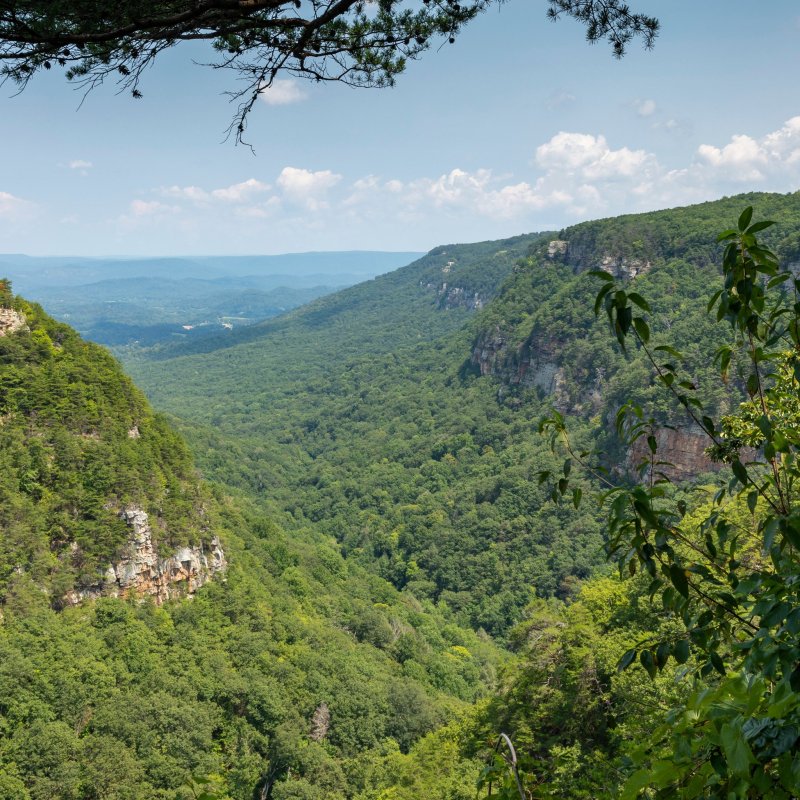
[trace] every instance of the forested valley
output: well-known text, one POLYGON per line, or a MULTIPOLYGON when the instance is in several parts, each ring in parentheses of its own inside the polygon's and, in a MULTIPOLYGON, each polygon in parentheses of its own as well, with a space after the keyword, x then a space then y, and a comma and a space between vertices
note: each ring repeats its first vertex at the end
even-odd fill
POLYGON ((683 208, 600 220, 498 241, 439 246, 409 265, 224 335, 115 348, 114 357, 0 282, 0 800, 469 800, 477 798, 797 797, 800 792, 800 618, 796 563, 800 538, 797 505, 800 195, 753 193, 683 208))

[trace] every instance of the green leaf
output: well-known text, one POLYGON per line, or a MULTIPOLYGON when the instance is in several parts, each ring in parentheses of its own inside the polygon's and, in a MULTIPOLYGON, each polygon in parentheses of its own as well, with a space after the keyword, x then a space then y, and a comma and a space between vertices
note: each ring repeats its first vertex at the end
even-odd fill
POLYGON ((773 222, 775 221, 764 220, 759 222, 755 223, 748 228, 746 232, 749 234, 753 234, 763 230, 777 223, 773 222))
POLYGON ((649 342, 650 336, 650 329, 644 319, 638 317, 633 319, 633 325, 636 332, 640 338, 645 344, 649 342))
POLYGON ((591 276, 596 277, 607 282, 613 283, 615 279, 613 275, 612 275, 606 271, 598 269, 593 269, 586 272, 591 276))
POLYGON ((739 776, 748 776, 750 769, 750 765, 756 763, 755 759, 740 727, 729 723, 722 726, 720 737, 723 751, 726 759, 728 770, 732 773, 739 776))
POLYGON ((676 643, 673 649, 673 655, 676 661, 680 664, 684 664, 688 659, 690 652, 690 645, 688 639, 682 639, 676 643))
POLYGON ((674 563, 669 566, 669 574, 670 580, 677 591, 687 599, 689 595, 689 586, 686 571, 679 565, 674 563))
POLYGON ((731 463, 731 467, 735 477, 741 484, 745 486, 750 482, 746 468, 742 464, 738 458, 731 463))
POLYGON ((577 487, 573 489, 573 504, 576 510, 579 508, 581 500, 582 494, 582 490, 577 487))
POLYGON ((652 653, 648 650, 643 650, 640 654, 639 659, 641 664, 647 672, 651 679, 654 679, 657 671, 655 660, 652 653))
POLYGON ((655 352, 665 352, 677 359, 682 359, 683 357, 681 353, 673 347, 668 345, 660 345, 653 348, 655 352))
POLYGON ((639 796, 642 790, 651 785, 651 773, 649 769, 640 769, 628 778, 622 789, 620 796, 620 800, 636 800, 639 796))
POLYGON ((719 289, 712 296, 707 305, 707 312, 710 313, 722 292, 723 290, 719 289))
POLYGON ((632 664, 635 659, 637 655, 637 648, 632 648, 625 652, 619 661, 617 667, 617 671, 621 672, 628 668, 632 664))
POLYGON ((656 663, 659 669, 662 669, 667 664, 669 657, 672 653, 672 647, 669 642, 663 642, 658 645, 655 656, 656 663))
POLYGON ((604 299, 609 293, 613 288, 613 283, 606 283, 601 289, 597 295, 594 306, 594 310, 595 316, 597 316, 601 307, 602 303, 604 299))
POLYGON ((628 294, 628 299, 640 308, 645 311, 650 312, 651 309, 647 301, 638 293, 633 292, 628 294))
POLYGON ((744 209, 739 218, 738 223, 738 228, 740 232, 744 232, 748 227, 752 218, 753 214, 753 206, 749 206, 744 209))
POLYGON ((716 651, 712 651, 709 655, 710 662, 713 667, 719 674, 724 676, 726 673, 724 665, 721 658, 716 651))

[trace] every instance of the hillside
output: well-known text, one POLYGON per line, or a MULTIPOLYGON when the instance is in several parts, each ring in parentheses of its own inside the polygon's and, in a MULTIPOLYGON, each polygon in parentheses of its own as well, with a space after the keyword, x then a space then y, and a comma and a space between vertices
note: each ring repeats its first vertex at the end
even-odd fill
MULTIPOLYGON (((625 362, 592 307, 597 282, 583 274, 589 267, 609 267, 633 280, 655 307, 654 337, 669 331, 672 344, 686 351, 686 366, 709 405, 723 411, 736 403, 738 395, 710 380, 715 369, 704 354, 725 336, 705 314, 718 249, 714 238, 745 203, 754 202, 759 214, 779 221, 768 238, 790 256, 800 223, 797 195, 747 195, 687 208, 588 223, 553 236, 523 239, 515 253, 504 243, 461 247, 472 255, 467 296, 478 279, 494 278, 497 295, 480 310, 442 304, 441 284, 458 285, 458 268, 441 275, 458 250, 445 246, 405 269, 349 289, 227 340, 161 351, 150 360, 128 361, 127 366, 159 407, 178 418, 206 472, 292 514, 300 524, 314 524, 340 542, 345 553, 407 591, 442 603, 464 622, 502 637, 521 616, 532 589, 541 596, 567 598, 603 559, 600 517, 546 504, 547 492, 534 481, 537 472, 553 464, 546 442, 534 433, 538 421, 554 405, 571 414, 580 446, 599 446, 607 455, 609 468, 625 473, 634 463, 613 434, 612 420, 623 398, 632 397, 654 414, 667 414, 641 353, 633 352, 625 362), (496 252, 515 259, 513 269, 496 270, 496 252), (564 251, 552 241, 570 242, 564 251)), ((713 468, 692 429, 665 430, 665 447, 686 477, 713 468)))
POLYGON ((188 567, 180 566, 181 582, 189 582, 193 588, 224 567, 224 556, 206 518, 206 499, 185 444, 152 409, 107 351, 81 340, 70 328, 53 320, 39 307, 11 297, 7 283, 0 284, 0 475, 0 525, 3 531, 3 552, 0 561, 0 600, 14 592, 21 575, 41 585, 57 607, 86 592, 99 591, 104 582, 117 593, 156 593, 161 600, 171 592, 170 566, 162 560, 179 550, 188 567))
MULTIPOLYGON (((732 486, 730 469, 708 459, 699 438, 654 388, 653 370, 636 345, 623 354, 592 306, 599 282, 585 272, 600 267, 649 300, 652 343, 668 342, 684 351, 675 369, 713 414, 737 409, 747 375, 736 361, 725 384, 707 354, 730 337, 725 326, 712 324, 705 307, 719 277, 717 236, 748 202, 779 223, 762 235, 791 264, 796 260, 800 229, 799 196, 753 194, 687 208, 588 223, 559 232, 475 245, 442 246, 411 265, 242 331, 125 354, 128 366, 169 421, 157 416, 108 355, 6 290, 0 345, 3 455, 12 467, 1 479, 15 551, 1 554, 8 582, 0 627, 0 799, 189 800, 192 774, 226 800, 250 800, 255 792, 271 800, 470 800, 498 731, 512 735, 528 785, 538 798, 612 798, 630 778, 638 788, 669 778, 685 757, 686 796, 712 796, 722 780, 732 786, 757 759, 780 766, 754 778, 797 794, 797 692, 786 678, 770 711, 749 711, 753 693, 725 666, 738 656, 713 636, 707 595, 685 613, 695 628, 687 639, 680 588, 704 574, 694 559, 707 547, 722 576, 765 563, 753 529, 762 510, 759 497, 730 497, 711 544, 706 516, 732 486), (607 512, 590 501, 604 474, 625 488, 639 458, 616 434, 612 420, 627 397, 640 402, 676 475, 696 483, 656 489, 663 502, 678 506, 688 538, 671 556, 689 567, 653 575, 642 566, 615 578, 604 551, 607 512), (214 534, 224 551, 227 571, 193 590, 192 602, 158 595, 144 604, 78 592, 64 603, 69 588, 89 587, 136 529, 117 517, 132 504, 148 513, 168 550, 214 534), (594 452, 607 472, 586 473, 537 433, 538 421, 555 407, 565 414, 576 452, 594 452), (704 703, 718 688, 739 751, 696 728, 690 703, 704 703), (545 469, 569 478, 569 502, 554 503, 545 469), (701 749, 689 756, 669 739, 674 721, 701 749), (62 568, 94 542, 101 549, 83 572, 62 568), (65 512, 75 517, 69 540, 47 538, 65 512), (173 426, 185 434, 205 483, 173 426), (184 515, 171 519, 167 507, 175 496, 184 515), (617 669, 626 653, 644 668, 617 669), (697 668, 697 693, 682 676, 697 668), (701 646, 711 647, 712 659, 701 663, 701 646)), ((784 618, 794 606, 781 601, 762 630, 786 634, 794 671, 797 638, 784 618)), ((738 602, 710 572, 711 605, 738 602)), ((494 761, 493 781, 509 779, 504 762, 494 761)))
MULTIPOLYGON (((272 797, 350 798, 369 788, 388 759, 401 757, 424 734, 456 716, 489 690, 504 655, 491 643, 342 558, 337 546, 318 532, 293 526, 290 535, 244 497, 236 498, 200 480, 182 438, 151 407, 104 349, 89 343, 2 284, 0 300, 0 760, 0 796, 4 800, 187 799, 191 778, 210 776, 221 793, 235 800, 249 800, 256 790, 272 797), (361 764, 372 759, 375 770, 365 775, 361 764)), ((474 764, 454 782, 472 788, 474 764)))

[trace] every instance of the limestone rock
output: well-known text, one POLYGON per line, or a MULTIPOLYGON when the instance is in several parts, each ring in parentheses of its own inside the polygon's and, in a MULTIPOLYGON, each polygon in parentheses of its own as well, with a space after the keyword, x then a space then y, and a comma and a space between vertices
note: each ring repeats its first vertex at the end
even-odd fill
POLYGON ((219 539, 215 536, 198 546, 180 548, 167 558, 160 557, 154 544, 152 530, 147 512, 138 507, 132 506, 122 510, 119 515, 131 529, 131 534, 121 559, 107 567, 102 583, 84 589, 74 590, 64 597, 65 605, 75 605, 84 600, 104 596, 145 598, 153 597, 157 605, 175 597, 190 596, 216 575, 225 571, 227 567, 227 561, 219 539))
POLYGON ((13 333, 19 330, 28 329, 24 315, 13 309, 7 308, 0 308, 0 336, 13 333))

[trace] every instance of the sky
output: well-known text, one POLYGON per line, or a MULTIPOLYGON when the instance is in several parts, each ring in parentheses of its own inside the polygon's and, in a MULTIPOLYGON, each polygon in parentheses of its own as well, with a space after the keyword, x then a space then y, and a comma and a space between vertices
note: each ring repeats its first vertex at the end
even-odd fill
POLYGON ((573 21, 548 22, 544 0, 507 0, 472 22, 454 44, 435 47, 407 69, 393 89, 362 89, 285 79, 256 105, 246 133, 256 152, 223 139, 234 110, 224 94, 233 76, 195 64, 214 57, 201 45, 180 46, 165 54, 145 76, 141 101, 106 86, 82 98, 55 70, 39 76, 17 97, 9 84, 0 88, 0 252, 39 255, 132 255, 270 254, 319 250, 427 250, 439 244, 500 238, 533 231, 555 230, 582 220, 681 205, 751 190, 788 192, 800 189, 800 6, 796 0, 703 0, 630 0, 632 8, 657 15, 663 26, 654 50, 647 52, 634 42, 624 60, 614 60, 607 44, 587 45, 582 27, 573 21))

